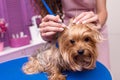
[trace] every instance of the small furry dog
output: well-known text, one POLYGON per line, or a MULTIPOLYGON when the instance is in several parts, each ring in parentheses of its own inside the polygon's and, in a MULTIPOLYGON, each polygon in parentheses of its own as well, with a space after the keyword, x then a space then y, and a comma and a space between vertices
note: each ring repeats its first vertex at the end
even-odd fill
POLYGON ((68 70, 77 71, 81 71, 87 69, 93 69, 95 66, 97 58, 98 53, 96 44, 102 40, 102 36, 98 30, 93 27, 95 25, 91 23, 87 24, 71 24, 70 22, 69 27, 70 28, 64 28, 66 29, 57 36, 59 36, 57 40, 54 42, 50 43, 46 43, 40 48, 38 53, 30 57, 29 56, 29 60, 23 67, 23 71, 27 74, 31 74, 41 72, 47 72, 49 77, 48 76, 49 80, 66 80, 66 76, 62 74, 62 71, 68 70))

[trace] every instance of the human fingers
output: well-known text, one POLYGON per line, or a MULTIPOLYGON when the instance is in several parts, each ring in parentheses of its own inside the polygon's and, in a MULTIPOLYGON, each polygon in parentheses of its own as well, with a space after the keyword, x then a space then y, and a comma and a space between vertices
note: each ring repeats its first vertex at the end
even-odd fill
POLYGON ((98 22, 97 21, 96 25, 92 26, 98 30, 101 30, 102 27, 100 23, 98 22))
POLYGON ((41 36, 44 37, 51 37, 57 33, 58 32, 47 32, 45 33, 41 33, 41 36))
POLYGON ((65 25, 63 24, 51 21, 47 21, 49 22, 44 22, 40 23, 39 27, 44 27, 48 26, 57 27, 65 27, 65 25))
POLYGON ((77 23, 81 18, 85 16, 86 12, 82 12, 81 14, 74 18, 73 23, 77 23))
POLYGON ((40 32, 42 33, 53 32, 61 32, 65 29, 63 28, 54 27, 50 26, 52 27, 48 26, 46 27, 44 27, 40 28, 40 32))
POLYGON ((54 34, 58 32, 62 32, 64 29, 62 25, 62 24, 51 21, 47 21, 49 22, 42 22, 40 25, 40 32, 43 36, 47 36, 52 35, 53 32, 54 34))
POLYGON ((65 29, 61 28, 55 27, 46 27, 44 28, 40 28, 40 32, 42 37, 46 40, 49 40, 50 41, 54 38, 56 38, 56 34, 59 32, 61 32, 65 29))
POLYGON ((76 24, 83 23, 83 21, 84 21, 95 16, 94 12, 90 11, 88 12, 84 12, 79 15, 76 19, 76 24))
POLYGON ((83 24, 93 22, 97 22, 98 20, 98 15, 93 15, 95 16, 89 17, 88 16, 81 21, 83 24))
POLYGON ((57 22, 62 22, 62 21, 58 15, 57 16, 51 15, 46 15, 42 20, 42 22, 52 21, 57 22))

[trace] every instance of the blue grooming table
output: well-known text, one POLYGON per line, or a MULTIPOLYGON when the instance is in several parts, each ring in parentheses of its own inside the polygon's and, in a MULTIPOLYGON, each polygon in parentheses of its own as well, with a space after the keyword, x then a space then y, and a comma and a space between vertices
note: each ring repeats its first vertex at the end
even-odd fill
MULTIPOLYGON (((27 57, 23 57, 25 58, 21 58, 9 61, 2 63, 0 63, 0 80, 48 80, 47 75, 46 73, 40 73, 31 75, 27 75, 23 73, 22 68, 23 64, 28 61, 27 57)), ((100 63, 101 62, 96 62, 96 68, 92 70, 88 70, 79 72, 80 71, 75 72, 69 71, 63 72, 63 74, 67 75, 67 80, 112 80, 111 74, 110 73, 105 66, 100 63)))

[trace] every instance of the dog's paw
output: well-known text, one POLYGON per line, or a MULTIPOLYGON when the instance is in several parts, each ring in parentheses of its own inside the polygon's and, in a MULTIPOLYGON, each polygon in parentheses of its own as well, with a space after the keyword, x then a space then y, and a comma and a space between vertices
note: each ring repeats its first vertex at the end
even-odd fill
POLYGON ((25 65, 24 63, 22 70, 23 68, 24 73, 29 74, 34 74, 40 72, 40 68, 39 61, 31 57, 29 61, 29 63, 28 61, 25 65))

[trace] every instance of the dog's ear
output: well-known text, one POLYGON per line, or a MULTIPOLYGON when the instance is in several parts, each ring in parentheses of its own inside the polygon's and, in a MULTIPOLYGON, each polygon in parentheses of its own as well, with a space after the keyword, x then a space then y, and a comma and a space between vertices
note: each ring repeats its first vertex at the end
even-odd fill
POLYGON ((97 27, 96 29, 96 24, 91 23, 87 23, 86 26, 90 29, 92 30, 92 34, 95 34, 93 36, 96 42, 101 42, 101 41, 105 40, 103 36, 99 30, 98 29, 97 27))
POLYGON ((105 39, 102 34, 98 31, 92 34, 95 34, 93 35, 95 40, 97 41, 95 42, 99 42, 97 43, 104 41, 102 40, 106 40, 105 39))
POLYGON ((86 26, 90 28, 92 30, 97 30, 96 25, 92 23, 86 23, 86 26))
POLYGON ((101 26, 99 22, 93 22, 91 23, 87 23, 86 25, 92 29, 95 29, 100 31, 101 30, 101 26))

